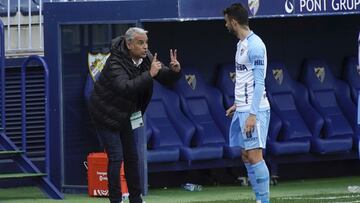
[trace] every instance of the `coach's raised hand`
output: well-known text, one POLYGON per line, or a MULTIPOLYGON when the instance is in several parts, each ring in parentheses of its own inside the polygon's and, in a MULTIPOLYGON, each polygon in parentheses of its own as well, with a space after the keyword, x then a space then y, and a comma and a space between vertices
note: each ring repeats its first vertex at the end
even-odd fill
POLYGON ((150 73, 151 77, 155 77, 158 73, 161 68, 161 62, 157 60, 157 53, 155 53, 152 61, 150 69, 150 73))
POLYGON ((170 65, 170 69, 174 71, 175 72, 179 72, 181 69, 180 64, 177 59, 177 51, 175 48, 174 52, 171 48, 170 51, 170 60, 171 58, 170 65))

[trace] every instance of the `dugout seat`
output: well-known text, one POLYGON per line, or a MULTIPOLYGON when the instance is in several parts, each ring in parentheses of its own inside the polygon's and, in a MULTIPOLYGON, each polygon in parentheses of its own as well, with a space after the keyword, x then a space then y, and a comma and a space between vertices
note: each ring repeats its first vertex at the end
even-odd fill
POLYGON ((349 88, 344 82, 335 78, 328 65, 324 60, 317 60, 306 60, 303 65, 302 74, 302 80, 308 89, 311 103, 324 119, 324 125, 320 137, 313 143, 312 148, 313 151, 321 154, 325 153, 346 152, 350 151, 353 143, 352 138, 355 134, 351 123, 355 123, 355 106, 351 100, 349 88))
POLYGON ((218 70, 218 74, 217 81, 216 86, 217 84, 218 89, 220 89, 223 94, 224 100, 225 108, 228 108, 234 104, 234 97, 235 77, 236 76, 235 72, 235 68, 233 64, 228 64, 224 65, 221 65, 218 70))
POLYGON ((184 114, 181 110, 181 106, 179 96, 174 92, 161 85, 155 81, 154 86, 153 96, 146 112, 146 119, 151 132, 150 138, 148 144, 148 162, 158 162, 175 161, 175 151, 179 151, 179 159, 188 163, 189 164, 194 161, 199 161, 217 159, 222 158, 223 152, 222 147, 210 145, 193 145, 193 140, 196 135, 196 129, 194 125, 184 114), (173 158, 171 161, 169 157, 172 153, 173 158))
POLYGON ((196 68, 189 67, 185 67, 182 69, 183 77, 177 82, 175 90, 179 94, 181 103, 182 109, 186 116, 192 121, 195 126, 196 130, 194 138, 192 140, 192 146, 196 148, 199 147, 205 147, 209 148, 209 152, 213 153, 214 158, 233 158, 240 157, 241 153, 240 147, 231 147, 227 144, 230 124, 230 119, 225 116, 225 111, 223 103, 223 98, 219 90, 206 84, 202 75, 196 68))
MULTIPOLYGON (((343 75, 344 80, 349 84, 352 100, 356 107, 359 108, 358 105, 358 100, 360 88, 360 73, 358 65, 358 61, 356 57, 350 57, 345 59, 343 75)), ((360 129, 357 118, 352 117, 352 123, 355 133, 353 137, 354 145, 355 149, 359 150, 358 143, 359 145, 360 135, 360 129)))
POLYGON ((292 154, 301 154, 310 152, 311 140, 319 139, 320 131, 323 125, 323 120, 320 115, 316 112, 310 104, 307 91, 305 87, 291 78, 284 64, 280 62, 271 62, 268 66, 267 74, 265 83, 269 101, 274 115, 271 116, 271 122, 277 123, 280 118, 282 125, 280 132, 276 137, 273 135, 269 135, 270 140, 268 144, 270 153, 275 155, 292 154))
POLYGON ((358 102, 358 93, 360 90, 360 73, 357 68, 358 68, 358 63, 357 58, 353 57, 348 57, 350 58, 346 58, 344 62, 343 79, 349 84, 351 93, 352 100, 356 105, 358 102))
POLYGON ((153 95, 146 112, 146 132, 148 139, 148 162, 152 163, 167 162, 175 162, 180 160, 180 148, 187 144, 187 146, 190 145, 190 141, 195 131, 195 128, 192 124, 183 114, 180 110, 180 104, 178 96, 173 92, 162 86, 154 80, 153 95))

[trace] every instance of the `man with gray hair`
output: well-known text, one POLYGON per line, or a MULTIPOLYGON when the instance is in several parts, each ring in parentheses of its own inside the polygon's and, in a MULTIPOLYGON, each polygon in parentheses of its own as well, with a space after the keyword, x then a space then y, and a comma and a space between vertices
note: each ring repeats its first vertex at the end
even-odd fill
POLYGON ((147 31, 141 28, 133 27, 128 29, 124 36, 118 37, 112 40, 111 49, 111 54, 107 60, 99 78, 96 82, 89 101, 89 111, 97 131, 97 134, 108 156, 108 175, 109 197, 111 203, 120 203, 122 199, 120 184, 120 167, 123 160, 129 193, 129 199, 130 203, 142 203, 137 149, 132 130, 142 125, 142 117, 151 98, 153 89, 153 79, 154 79, 165 85, 169 85, 177 81, 181 75, 181 71, 180 64, 177 59, 177 50, 170 50, 170 63, 168 68, 157 59, 157 52, 153 56, 148 49, 148 42, 147 31))

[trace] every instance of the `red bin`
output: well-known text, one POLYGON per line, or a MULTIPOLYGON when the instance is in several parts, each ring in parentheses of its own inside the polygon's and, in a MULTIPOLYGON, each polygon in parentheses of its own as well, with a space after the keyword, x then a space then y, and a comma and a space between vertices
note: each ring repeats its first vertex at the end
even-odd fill
MULTIPOLYGON (((88 178, 88 195, 91 196, 109 196, 108 185, 107 171, 108 161, 107 154, 103 152, 98 152, 96 153, 91 153, 87 156, 88 178)), ((120 171, 120 176, 121 190, 123 197, 123 198, 128 196, 129 195, 125 177, 123 162, 120 171)))

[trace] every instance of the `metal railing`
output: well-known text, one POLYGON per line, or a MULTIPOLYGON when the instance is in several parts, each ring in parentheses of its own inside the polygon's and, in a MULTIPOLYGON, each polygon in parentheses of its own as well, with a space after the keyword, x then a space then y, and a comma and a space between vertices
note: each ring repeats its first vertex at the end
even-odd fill
POLYGON ((44 110, 45 116, 44 114, 45 120, 45 151, 46 173, 50 175, 50 152, 49 145, 50 147, 49 126, 49 71, 48 66, 46 62, 43 57, 38 56, 34 55, 30 55, 24 62, 21 69, 21 97, 22 125, 22 150, 26 152, 27 148, 27 143, 26 139, 27 135, 27 127, 26 123, 27 121, 26 110, 27 106, 26 99, 26 71, 27 67, 31 62, 35 62, 43 67, 44 71, 44 98, 45 112, 44 110))
POLYGON ((5 126, 5 51, 4 46, 5 48, 4 41, 4 26, 2 21, 0 19, 0 84, 0 97, 1 97, 0 101, 1 109, 0 107, 1 115, 1 127, 2 131, 4 130, 5 126))
MULTIPOLYGON (((7 11, 7 15, 3 15, 3 17, 0 17, 5 23, 6 37, 6 45, 5 50, 6 56, 18 55, 43 54, 43 4, 44 0, 6 0, 2 2, 8 5, 2 5, 3 7, 6 6, 7 11)), ((45 2, 53 2, 53 0, 48 0, 45 2)))

